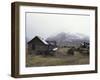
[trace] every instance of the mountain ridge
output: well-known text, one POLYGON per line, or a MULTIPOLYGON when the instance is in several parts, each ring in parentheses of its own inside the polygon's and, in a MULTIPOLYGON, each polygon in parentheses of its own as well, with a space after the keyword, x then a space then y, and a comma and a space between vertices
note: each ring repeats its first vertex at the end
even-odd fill
POLYGON ((56 41, 57 43, 57 45, 62 46, 67 46, 65 45, 69 46, 67 45, 72 46, 77 46, 84 42, 90 43, 89 42, 89 36, 79 33, 69 33, 71 32, 64 33, 66 32, 62 32, 60 33, 59 33, 53 36, 48 37, 46 40, 49 41, 56 41))

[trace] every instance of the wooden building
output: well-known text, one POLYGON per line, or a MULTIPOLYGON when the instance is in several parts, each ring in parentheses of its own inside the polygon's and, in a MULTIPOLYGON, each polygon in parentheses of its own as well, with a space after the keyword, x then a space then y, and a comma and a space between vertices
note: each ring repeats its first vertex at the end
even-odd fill
POLYGON ((28 42, 28 49, 31 55, 32 54, 45 54, 46 55, 53 51, 53 50, 57 50, 57 49, 56 42, 51 41, 50 43, 50 41, 46 41, 43 39, 37 36, 35 36, 32 40, 28 42), (56 48, 56 49, 55 49, 55 48, 56 48))

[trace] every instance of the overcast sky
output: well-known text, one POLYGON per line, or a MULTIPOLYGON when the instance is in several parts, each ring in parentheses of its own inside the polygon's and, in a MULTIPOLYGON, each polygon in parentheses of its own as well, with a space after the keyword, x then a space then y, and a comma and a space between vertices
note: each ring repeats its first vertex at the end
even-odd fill
POLYGON ((81 33, 86 35, 89 36, 90 24, 90 19, 89 17, 91 16, 76 15, 71 15, 67 14, 69 15, 65 14, 67 15, 59 14, 52 14, 36 13, 26 13, 26 37, 27 41, 28 41, 35 37, 35 36, 39 36, 45 39, 50 36, 54 34, 61 33, 59 32, 64 32, 68 33, 66 32, 77 33, 81 33))

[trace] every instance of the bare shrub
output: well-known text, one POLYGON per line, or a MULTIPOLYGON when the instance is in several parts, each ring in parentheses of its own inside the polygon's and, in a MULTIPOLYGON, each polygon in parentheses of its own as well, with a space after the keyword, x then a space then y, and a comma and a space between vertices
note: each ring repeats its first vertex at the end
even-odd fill
POLYGON ((73 47, 71 48, 67 51, 68 56, 69 55, 74 55, 75 48, 73 47))

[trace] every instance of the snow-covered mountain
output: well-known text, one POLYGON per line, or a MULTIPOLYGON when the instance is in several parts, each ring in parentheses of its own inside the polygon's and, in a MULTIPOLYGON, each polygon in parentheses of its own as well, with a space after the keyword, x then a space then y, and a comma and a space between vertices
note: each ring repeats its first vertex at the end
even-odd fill
POLYGON ((77 46, 81 44, 79 43, 88 42, 89 44, 89 37, 83 34, 77 33, 73 33, 67 32, 69 33, 62 32, 60 33, 56 34, 58 35, 51 36, 47 38, 47 41, 56 41, 57 43, 57 45, 64 46, 77 46))

